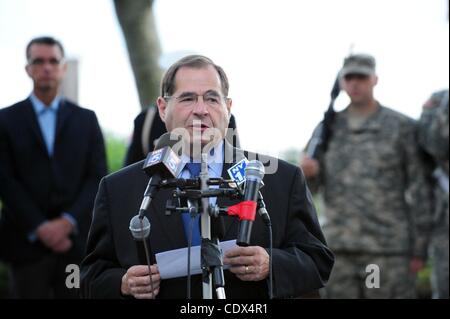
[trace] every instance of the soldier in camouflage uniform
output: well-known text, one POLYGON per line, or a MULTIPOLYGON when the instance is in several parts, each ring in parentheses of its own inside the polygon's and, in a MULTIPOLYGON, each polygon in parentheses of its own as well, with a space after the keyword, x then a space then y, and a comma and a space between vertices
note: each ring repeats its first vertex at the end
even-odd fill
POLYGON ((374 99, 373 90, 378 80, 375 71, 375 59, 368 55, 352 55, 346 59, 340 74, 341 86, 351 98, 351 103, 344 111, 337 113, 332 128, 332 136, 326 152, 318 155, 318 160, 304 157, 301 164, 305 174, 311 182, 315 182, 319 187, 311 186, 323 192, 325 221, 323 228, 329 246, 336 255, 336 262, 329 282, 325 290, 326 298, 415 298, 415 273, 422 268, 426 257, 427 241, 431 226, 430 202, 422 187, 425 183, 425 173, 420 161, 415 135, 416 125, 413 120, 380 104, 374 99), (376 282, 379 269, 379 288, 376 282), (377 265, 375 270, 368 265, 377 265))
POLYGON ((430 247, 430 252, 433 267, 432 272, 432 281, 433 298, 449 298, 449 178, 449 92, 446 90, 435 93, 424 106, 419 127, 419 142, 425 151, 432 156, 436 164, 436 169, 434 172, 435 196, 435 208, 434 225, 430 247))

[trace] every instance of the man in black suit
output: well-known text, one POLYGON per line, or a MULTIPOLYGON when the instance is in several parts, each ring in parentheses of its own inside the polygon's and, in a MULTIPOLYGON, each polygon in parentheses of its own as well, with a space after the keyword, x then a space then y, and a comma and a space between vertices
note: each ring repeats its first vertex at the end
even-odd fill
POLYGON ((66 268, 68 264, 79 264, 84 255, 95 195, 101 178, 107 174, 104 141, 95 113, 80 107, 63 98, 58 93, 66 68, 64 61, 64 51, 60 42, 50 37, 40 37, 32 40, 28 45, 26 51, 27 61, 26 72, 33 81, 33 91, 29 98, 0 111, 0 160, 2 185, 0 194, 3 204, 0 226, 2 253, 1 259, 10 263, 11 282, 14 297, 23 298, 69 298, 77 295, 76 289, 69 290, 65 284, 67 275, 66 268))
MULTIPOLYGON (((142 170, 143 162, 139 162, 103 179, 101 183, 94 210, 94 217, 88 240, 87 255, 82 264, 82 296, 89 298, 119 298, 129 296, 136 298, 186 298, 186 278, 161 280, 158 264, 151 265, 152 287, 150 281, 148 266, 140 265, 137 251, 128 227, 130 220, 137 212, 149 179, 142 170)), ((195 176, 192 167, 197 163, 200 153, 196 146, 214 146, 208 166, 210 177, 226 176, 227 169, 245 156, 264 158, 235 148, 224 140, 225 131, 228 126, 232 101, 228 97, 228 81, 223 69, 204 56, 188 56, 175 63, 166 73, 162 82, 161 96, 157 100, 160 115, 169 132, 184 130, 184 141, 187 145, 181 159, 187 165, 179 176, 184 177, 195 176)), ((273 225, 273 248, 274 293, 277 298, 298 297, 323 287, 329 276, 334 260, 333 256, 326 246, 305 180, 300 169, 285 162, 266 157, 263 161, 277 163, 276 171, 266 173, 262 191, 273 225)), ((234 247, 225 255, 224 263, 231 266, 230 270, 225 272, 226 294, 228 298, 268 298, 269 257, 268 250, 269 244, 268 231, 259 217, 254 221, 250 247, 234 247)), ((165 217, 165 205, 173 190, 159 190, 152 202, 147 216, 151 223, 150 244, 154 254, 187 246, 185 217, 175 214, 165 217)), ((225 217, 225 240, 237 238, 239 221, 225 217)), ((192 276, 192 298, 201 298, 201 276, 192 276)), ((218 198, 219 206, 228 206, 236 202, 226 199, 218 198)))

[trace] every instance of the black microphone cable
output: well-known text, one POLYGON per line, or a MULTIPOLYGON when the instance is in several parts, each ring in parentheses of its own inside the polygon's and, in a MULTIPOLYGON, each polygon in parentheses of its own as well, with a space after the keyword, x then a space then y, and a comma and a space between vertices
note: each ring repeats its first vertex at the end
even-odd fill
POLYGON ((190 300, 191 298, 191 273, 190 269, 191 267, 191 250, 192 244, 193 230, 194 226, 195 216, 191 216, 191 219, 189 225, 188 244, 187 263, 187 299, 190 300))
POLYGON ((147 245, 147 241, 145 239, 144 227, 143 218, 139 218, 140 222, 141 230, 141 237, 143 238, 143 242, 146 259, 149 271, 150 286, 151 292, 152 297, 156 298, 156 296, 154 296, 154 292, 151 267, 150 257, 149 250, 147 245))
POLYGON ((260 191, 259 193, 258 204, 258 212, 264 223, 267 227, 269 231, 269 298, 273 300, 273 233, 271 220, 269 215, 266 209, 266 206, 262 195, 260 191))
POLYGON ((189 224, 188 238, 187 267, 187 300, 191 299, 191 253, 193 234, 194 224, 196 221, 197 211, 198 209, 196 205, 191 205, 189 201, 188 199, 188 201, 189 213, 191 218, 189 224))
POLYGON ((272 226, 270 221, 268 225, 267 224, 269 231, 269 299, 273 299, 273 241, 272 226))

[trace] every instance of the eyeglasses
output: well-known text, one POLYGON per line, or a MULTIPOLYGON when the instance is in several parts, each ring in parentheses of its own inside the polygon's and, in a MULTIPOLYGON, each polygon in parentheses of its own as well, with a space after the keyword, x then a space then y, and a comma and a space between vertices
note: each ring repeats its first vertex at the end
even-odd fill
POLYGON ((56 66, 61 64, 62 63, 62 59, 59 60, 55 58, 46 59, 40 58, 36 58, 29 61, 29 64, 35 66, 41 66, 47 63, 48 63, 52 66, 56 66))
POLYGON ((217 107, 222 105, 222 101, 225 101, 229 98, 223 97, 215 91, 209 91, 202 95, 199 95, 195 93, 183 93, 178 96, 171 96, 165 95, 163 99, 168 100, 174 98, 178 104, 183 106, 190 107, 198 103, 198 100, 200 96, 203 98, 204 103, 211 107, 217 107))

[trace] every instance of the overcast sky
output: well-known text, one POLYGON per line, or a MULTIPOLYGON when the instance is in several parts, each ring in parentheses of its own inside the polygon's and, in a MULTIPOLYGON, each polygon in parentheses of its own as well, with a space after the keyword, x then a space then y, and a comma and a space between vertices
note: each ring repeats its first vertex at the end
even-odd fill
MULTIPOLYGON (((233 108, 244 147, 250 150, 276 154, 290 148, 301 148, 307 141, 313 129, 322 116, 329 102, 329 92, 343 59, 353 46, 353 53, 372 53, 377 59, 380 80, 376 92, 379 102, 416 118, 420 115, 422 104, 433 91, 448 87, 449 75, 449 40, 447 16, 447 0, 235 0, 155 0, 155 12, 163 51, 166 55, 177 51, 194 52, 206 55, 224 67, 230 79, 233 108)), ((126 139, 131 135, 134 117, 139 113, 139 103, 122 35, 115 16, 112 0, 0 0, 0 107, 8 106, 28 96, 31 90, 31 83, 24 72, 26 43, 34 36, 47 35, 55 36, 63 42, 69 58, 77 58, 80 62, 80 105, 95 110, 104 130, 126 139)), ((337 109, 343 109, 349 100, 342 94, 337 103, 337 109)))

